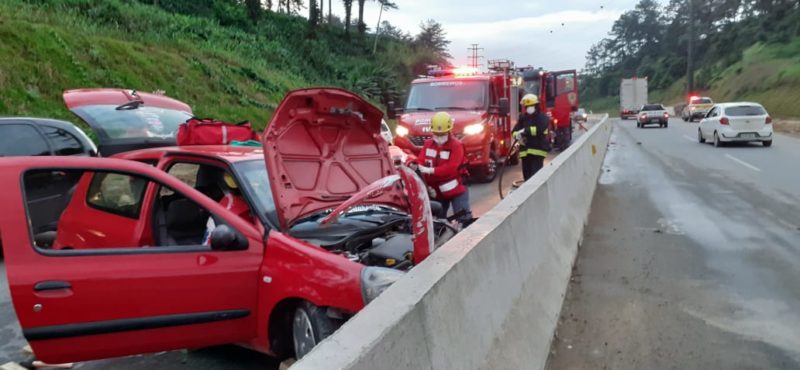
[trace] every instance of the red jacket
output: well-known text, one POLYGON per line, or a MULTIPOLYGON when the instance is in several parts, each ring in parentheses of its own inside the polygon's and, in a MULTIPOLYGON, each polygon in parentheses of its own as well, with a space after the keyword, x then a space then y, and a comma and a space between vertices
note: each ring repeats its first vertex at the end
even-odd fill
POLYGON ((434 173, 423 176, 426 184, 427 185, 434 188, 436 195, 435 199, 442 200, 450 200, 467 191, 463 184, 463 176, 462 166, 465 162, 464 145, 451 134, 448 140, 442 147, 438 145, 431 139, 426 140, 419 154, 418 161, 420 165, 434 168, 434 173))

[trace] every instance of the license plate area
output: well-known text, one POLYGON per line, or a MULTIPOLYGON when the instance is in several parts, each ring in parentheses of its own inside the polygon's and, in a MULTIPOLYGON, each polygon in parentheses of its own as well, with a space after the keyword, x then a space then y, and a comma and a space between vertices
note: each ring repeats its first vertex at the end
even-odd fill
POLYGON ((741 139, 742 138, 749 139, 754 139, 758 136, 756 134, 752 133, 742 133, 744 134, 740 134, 741 139))

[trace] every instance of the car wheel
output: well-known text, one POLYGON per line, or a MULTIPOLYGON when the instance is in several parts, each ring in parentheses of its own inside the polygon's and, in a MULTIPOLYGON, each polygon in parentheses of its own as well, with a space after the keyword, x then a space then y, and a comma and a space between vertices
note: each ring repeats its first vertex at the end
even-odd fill
POLYGON ((328 317, 324 309, 307 302, 302 302, 295 311, 292 324, 292 331, 295 354, 295 358, 299 360, 307 354, 320 342, 335 332, 342 324, 339 320, 335 320, 328 317))
POLYGON ((684 122, 688 122, 688 117, 684 116, 682 116, 682 118, 684 122))
POLYGON ((699 128, 698 130, 698 142, 702 144, 706 142, 706 139, 703 137, 702 132, 699 128))
POLYGON ((718 135, 717 132, 714 132, 714 139, 713 143, 714 147, 719 147, 723 146, 723 144, 720 140, 718 135))
POLYGON ((773 142, 772 140, 767 140, 769 141, 763 141, 762 144, 764 147, 771 147, 773 142))
POLYGON ((664 128, 668 128, 669 123, 667 122, 666 121, 663 125, 664 128))
POLYGON ((476 180, 482 183, 490 183, 496 178, 497 174, 498 158, 497 154, 493 150, 490 153, 490 160, 488 164, 479 169, 476 180))
POLYGON ((637 121, 636 123, 636 127, 638 128, 641 128, 642 127, 641 123, 637 121))

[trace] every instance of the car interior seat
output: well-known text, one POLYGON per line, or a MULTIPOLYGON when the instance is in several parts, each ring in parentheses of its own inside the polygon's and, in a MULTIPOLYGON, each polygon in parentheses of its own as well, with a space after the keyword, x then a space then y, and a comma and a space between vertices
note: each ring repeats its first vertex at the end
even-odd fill
POLYGON ((203 209, 193 201, 185 198, 173 200, 167 207, 166 214, 166 245, 170 246, 189 245, 201 245, 209 216, 208 212, 203 209))

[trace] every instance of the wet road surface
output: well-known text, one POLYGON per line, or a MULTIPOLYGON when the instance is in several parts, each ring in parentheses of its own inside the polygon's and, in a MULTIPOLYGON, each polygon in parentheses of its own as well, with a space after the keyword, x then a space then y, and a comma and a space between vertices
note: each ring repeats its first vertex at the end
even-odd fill
POLYGON ((772 149, 755 144, 718 148, 696 142, 697 124, 672 119, 669 128, 636 129, 634 121, 617 121, 592 208, 589 223, 576 263, 548 365, 548 369, 800 369, 800 164, 800 139, 777 134, 772 149))
MULTIPOLYGON (((222 346, 213 348, 187 351, 179 351, 104 360, 75 363, 75 369, 132 369, 155 368, 167 370, 176 369, 265 369, 270 370, 278 368, 279 362, 268 356, 235 346, 222 346)), ((9 296, 4 263, 0 258, 0 365, 10 361, 25 361, 31 357, 22 352, 22 348, 27 344, 22 336, 9 296)), ((500 199, 497 179, 491 183, 469 185, 470 201, 474 215, 478 217, 492 208, 500 199)), ((504 194, 507 194, 513 181, 522 179, 521 167, 517 165, 504 169, 504 194)), ((546 161, 546 165, 559 153, 555 150, 546 161)), ((584 133, 576 129, 575 139, 584 133)), ((585 126, 590 127, 594 120, 585 126)))

